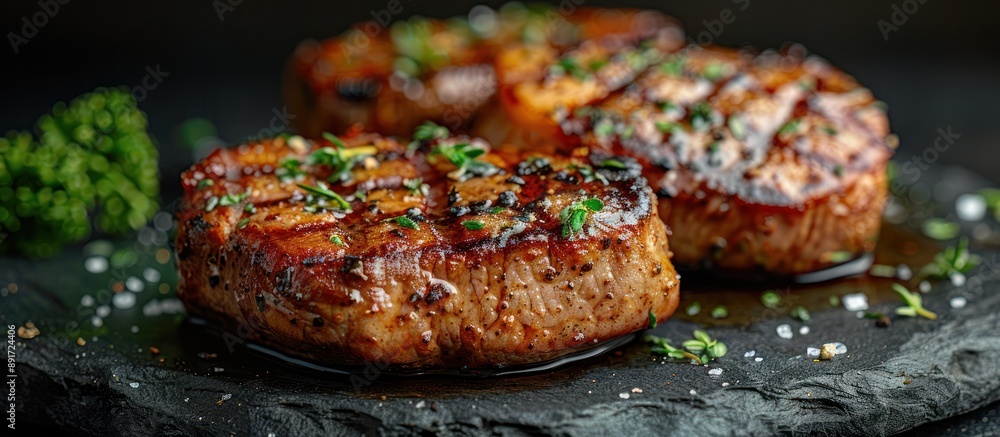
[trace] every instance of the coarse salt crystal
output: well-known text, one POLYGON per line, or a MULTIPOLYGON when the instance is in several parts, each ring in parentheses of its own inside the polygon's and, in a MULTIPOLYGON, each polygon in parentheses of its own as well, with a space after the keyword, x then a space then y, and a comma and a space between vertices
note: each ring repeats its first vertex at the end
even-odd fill
POLYGON ((849 311, 863 311, 869 308, 867 296, 863 293, 854 293, 845 295, 841 298, 844 308, 849 311))
POLYGON ((776 329, 778 336, 784 339, 789 339, 793 338, 793 333, 790 325, 786 324, 781 324, 776 329))
POLYGON ((967 299, 963 297, 959 296, 951 299, 950 299, 949 303, 951 307, 955 309, 959 309, 965 307, 967 304, 967 299))

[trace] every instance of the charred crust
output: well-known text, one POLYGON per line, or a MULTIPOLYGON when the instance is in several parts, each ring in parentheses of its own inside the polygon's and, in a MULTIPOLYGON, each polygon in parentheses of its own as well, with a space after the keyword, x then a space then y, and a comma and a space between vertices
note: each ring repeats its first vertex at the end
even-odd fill
POLYGON ((323 318, 319 316, 316 316, 312 321, 312 326, 315 327, 322 327, 326 324, 323 318))
POLYGON ((564 170, 562 170, 555 173, 552 177, 552 179, 561 182, 574 185, 579 183, 579 179, 576 175, 569 173, 564 170))
POLYGON ((517 198, 516 194, 512 191, 508 190, 501 193, 500 194, 497 202, 497 206, 508 208, 514 207, 517 203, 517 198))
POLYGON ((546 158, 529 158, 517 164, 516 170, 516 174, 520 176, 531 175, 547 175, 553 171, 550 161, 546 158))
POLYGON ((482 213, 487 212, 492 204, 492 201, 489 199, 484 199, 482 200, 476 201, 469 203, 469 207, 473 213, 482 213))
POLYGON ((526 183, 525 179, 520 176, 516 175, 512 175, 504 182, 510 184, 515 184, 521 186, 525 185, 526 183))
POLYGON ((439 283, 435 283, 428 286, 424 299, 425 303, 429 304, 433 304, 446 297, 448 293, 448 289, 443 284, 439 283))
POLYGON ((257 308, 260 313, 264 313, 266 311, 267 307, 267 302, 265 297, 261 294, 257 294, 256 296, 255 294, 255 301, 257 308))
POLYGON ((344 263, 341 269, 341 273, 347 273, 352 271, 361 267, 362 265, 361 259, 357 256, 351 255, 345 255, 344 259, 344 263))

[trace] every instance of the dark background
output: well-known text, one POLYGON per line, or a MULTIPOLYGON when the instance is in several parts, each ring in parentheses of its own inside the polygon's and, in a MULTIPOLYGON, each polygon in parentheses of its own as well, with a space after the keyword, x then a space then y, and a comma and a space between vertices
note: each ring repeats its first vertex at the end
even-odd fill
MULTIPOLYGON (((178 125, 197 116, 213 121, 222 140, 235 143, 268 127, 275 109, 281 110, 280 81, 284 63, 299 40, 334 36, 386 6, 387 0, 330 2, 244 0, 230 10, 225 0, 215 2, 227 6, 221 21, 213 1, 69 1, 15 54, 6 35, 22 32, 22 19, 43 10, 37 1, 7 1, 0 8, 0 28, 5 36, 0 55, 0 130, 31 129, 34 121, 57 101, 65 101, 100 86, 138 86, 151 67, 168 74, 139 105, 150 118, 150 128, 162 148, 161 173, 166 200, 178 193, 178 173, 192 162, 192 153, 179 138, 178 125)), ((1000 26, 995 25, 1000 2, 920 0, 850 0, 815 2, 749 0, 747 10, 738 10, 747 0, 643 2, 582 1, 585 6, 632 6, 660 9, 682 20, 690 36, 697 36, 726 8, 734 10, 736 20, 711 39, 720 44, 777 47, 789 41, 799 42, 855 76, 887 103, 893 130, 900 135, 902 152, 917 155, 933 145, 938 129, 950 127, 962 136, 937 162, 962 164, 1000 183, 1000 172, 995 171, 999 159, 1000 124, 994 104, 1000 98, 1000 26), (880 19, 892 23, 893 5, 920 5, 886 40, 876 24, 880 19)), ((417 14, 442 17, 466 13, 473 4, 500 5, 498 1, 465 3, 430 0, 402 0, 403 10, 394 21, 417 14)), ((977 424, 984 417, 997 418, 997 405, 964 419, 977 424)), ((930 426, 931 433, 954 431, 946 424, 930 426)))
MULTIPOLYGON (((284 63, 299 40, 334 36, 386 6, 387 0, 365 2, 329 2, 244 0, 230 9, 227 1, 91 1, 69 0, 15 55, 7 37, 1 50, 4 81, 0 81, 0 129, 30 129, 37 118, 59 100, 67 100, 100 86, 140 85, 150 66, 168 74, 140 105, 150 118, 150 128, 163 150, 162 176, 167 197, 176 192, 177 173, 191 163, 191 152, 181 146, 176 126, 193 117, 203 117, 214 122, 223 141, 235 143, 268 127, 275 109, 281 110, 280 80, 284 63), (221 21, 215 6, 226 5, 221 21)), ((585 6, 626 5, 660 9, 682 20, 691 37, 709 29, 705 21, 716 20, 723 9, 732 9, 737 19, 711 39, 720 44, 777 47, 789 41, 799 42, 852 74, 888 104, 893 130, 901 136, 902 151, 917 155, 932 145, 938 128, 949 126, 962 137, 940 157, 940 163, 961 163, 1000 182, 1000 175, 993 170, 1000 155, 993 146, 1000 137, 1000 124, 993 104, 1000 98, 1000 26, 994 25, 999 6, 993 2, 925 0, 906 0, 920 7, 885 40, 876 21, 892 22, 893 5, 903 6, 904 1, 849 0, 832 2, 725 0, 693 2, 616 1, 582 0, 585 6)), ((427 0, 402 0, 403 10, 394 21, 413 15, 448 16, 466 13, 474 3, 427 0)), ((43 10, 37 0, 5 2, 0 27, 5 34, 22 32, 22 19, 43 10)))

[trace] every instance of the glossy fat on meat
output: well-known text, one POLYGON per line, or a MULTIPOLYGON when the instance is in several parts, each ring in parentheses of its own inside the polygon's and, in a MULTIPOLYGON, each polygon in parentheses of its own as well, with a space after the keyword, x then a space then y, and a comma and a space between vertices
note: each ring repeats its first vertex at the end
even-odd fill
MULTIPOLYGON (((610 156, 580 154, 560 158, 488 153, 479 158, 496 165, 497 174, 455 179, 454 166, 439 155, 425 153, 434 144, 423 144, 415 151, 378 136, 362 135, 344 140, 351 146, 374 146, 378 154, 357 164, 349 180, 329 187, 350 201, 350 211, 307 212, 309 197, 299 184, 311 186, 330 175, 329 167, 304 165, 305 174, 292 179, 274 174, 288 158, 306 162, 311 151, 333 144, 281 138, 216 152, 183 174, 184 202, 180 211, 177 249, 181 278, 178 294, 190 311, 251 335, 251 339, 288 353, 328 364, 384 363, 404 367, 475 367, 524 364, 550 359, 581 347, 646 328, 651 313, 663 321, 678 305, 678 278, 670 262, 665 229, 657 217, 657 201, 634 161, 625 158, 626 169, 600 167, 610 156), (560 213, 568 206, 589 198, 602 199, 604 209, 590 214, 578 234, 563 235, 560 213), (420 217, 414 230, 390 219, 401 215, 420 217), (215 200, 243 192, 248 196, 223 206, 215 200), (483 230, 466 229, 466 220, 482 221, 483 230), (607 184, 584 174, 579 169, 594 169, 607 184), (416 177, 427 185, 413 190, 416 177), (343 245, 330 241, 337 235, 343 245)), ((438 145, 468 142, 479 148, 488 145, 461 137, 435 141, 438 145)))

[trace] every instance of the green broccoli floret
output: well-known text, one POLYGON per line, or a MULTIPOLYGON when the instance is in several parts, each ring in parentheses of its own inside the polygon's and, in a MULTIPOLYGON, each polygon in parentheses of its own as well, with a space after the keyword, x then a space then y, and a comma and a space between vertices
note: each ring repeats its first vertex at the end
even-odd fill
POLYGON ((147 121, 126 88, 118 89, 100 89, 77 98, 68 105, 57 103, 51 113, 41 117, 36 124, 37 138, 28 132, 11 132, 0 138, 0 253, 40 257, 52 256, 64 245, 89 238, 93 230, 108 236, 127 234, 143 226, 159 208, 158 152, 146 130, 147 121))

